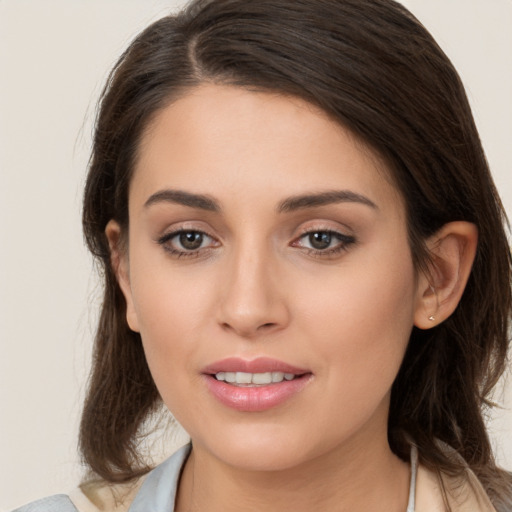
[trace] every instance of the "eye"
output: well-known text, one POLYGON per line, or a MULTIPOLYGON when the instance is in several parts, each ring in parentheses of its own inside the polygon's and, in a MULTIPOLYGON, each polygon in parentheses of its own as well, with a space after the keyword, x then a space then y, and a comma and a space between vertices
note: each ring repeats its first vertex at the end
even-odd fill
POLYGON ((336 240, 331 232, 323 232, 319 231, 321 232, 316 232, 308 234, 306 238, 311 247, 317 250, 323 250, 328 249, 333 241, 333 239, 336 240))
POLYGON ((181 229, 167 234, 158 239, 158 243, 163 246, 165 250, 178 257, 196 256, 202 251, 218 245, 218 242, 204 232, 196 230, 185 230, 181 229))
POLYGON ((182 232, 178 235, 175 236, 176 240, 184 249, 189 250, 196 250, 200 248, 204 243, 205 235, 200 232, 191 231, 187 232, 182 232))
POLYGON ((292 246, 306 249, 309 252, 319 256, 326 255, 332 255, 338 253, 347 249, 349 245, 355 243, 355 237, 331 230, 314 230, 305 233, 292 243, 292 246))

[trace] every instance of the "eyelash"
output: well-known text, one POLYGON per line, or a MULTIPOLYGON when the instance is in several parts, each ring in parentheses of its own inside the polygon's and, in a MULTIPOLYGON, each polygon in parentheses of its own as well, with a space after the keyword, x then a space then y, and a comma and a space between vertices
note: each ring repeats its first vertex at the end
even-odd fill
POLYGON ((322 258, 328 258, 348 250, 350 246, 354 244, 356 240, 354 236, 348 235, 329 229, 309 229, 301 234, 299 238, 291 244, 295 247, 300 247, 299 241, 306 239, 316 234, 327 235, 333 239, 336 239, 338 242, 335 246, 324 249, 319 249, 304 247, 302 248, 310 255, 322 258))
MULTIPOLYGON (((348 250, 349 247, 356 242, 355 237, 348 235, 329 229, 311 229, 304 232, 296 239, 291 243, 291 247, 301 247, 308 254, 317 257, 323 257, 327 258, 348 250), (317 249, 310 247, 302 247, 298 242, 316 234, 326 235, 334 239, 338 239, 338 243, 333 247, 329 247, 325 249, 317 249)), ((180 229, 169 233, 168 233, 157 239, 157 243, 163 247, 165 251, 177 258, 192 258, 199 257, 204 251, 208 251, 216 246, 200 247, 194 250, 177 249, 170 244, 173 239, 182 235, 199 235, 204 238, 208 238, 216 242, 214 238, 203 231, 191 229, 180 229)))

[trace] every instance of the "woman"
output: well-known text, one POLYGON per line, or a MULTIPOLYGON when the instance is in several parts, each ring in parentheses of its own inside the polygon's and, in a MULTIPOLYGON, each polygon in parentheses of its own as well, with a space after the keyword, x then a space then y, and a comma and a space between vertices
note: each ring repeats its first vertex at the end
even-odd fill
POLYGON ((389 0, 217 0, 193 2, 183 13, 154 23, 135 40, 114 68, 102 98, 84 201, 84 230, 89 247, 105 268, 105 297, 97 334, 93 371, 81 426, 81 450, 93 476, 77 495, 54 497, 28 506, 27 510, 257 510, 506 511, 512 507, 512 477, 496 468, 481 413, 506 363, 510 309, 510 255, 503 226, 505 215, 491 179, 462 85, 453 67, 425 29, 401 6, 389 0), (191 435, 191 444, 151 471, 140 457, 141 438, 163 403, 191 435))

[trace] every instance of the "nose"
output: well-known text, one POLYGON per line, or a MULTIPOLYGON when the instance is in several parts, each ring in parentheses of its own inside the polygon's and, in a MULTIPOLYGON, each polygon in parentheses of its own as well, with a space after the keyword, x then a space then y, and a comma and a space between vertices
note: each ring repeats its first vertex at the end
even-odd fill
POLYGON ((288 324, 290 316, 285 299, 285 290, 281 281, 278 277, 279 273, 275 263, 270 256, 262 251, 247 251, 236 254, 226 270, 225 277, 221 285, 222 289, 218 306, 218 322, 224 330, 230 331, 243 338, 255 338, 262 335, 267 335, 285 328, 288 324))

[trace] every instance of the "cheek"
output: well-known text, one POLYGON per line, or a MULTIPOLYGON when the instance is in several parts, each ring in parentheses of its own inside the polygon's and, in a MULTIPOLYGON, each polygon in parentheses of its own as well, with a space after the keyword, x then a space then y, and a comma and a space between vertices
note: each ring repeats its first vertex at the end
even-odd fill
POLYGON ((180 293, 178 287, 159 287, 151 289, 148 287, 141 291, 138 312, 141 338, 147 362, 154 381, 162 399, 166 406, 181 422, 188 417, 191 397, 190 387, 201 388, 196 364, 199 354, 198 338, 203 329, 200 319, 205 317, 196 294, 180 293))
POLYGON ((397 373, 404 355, 413 325, 415 288, 414 270, 410 258, 404 257, 408 252, 407 247, 403 253, 399 252, 381 256, 378 262, 363 261, 340 270, 339 275, 318 293, 313 300, 304 301, 301 306, 303 320, 301 329, 308 333, 308 338, 315 340, 315 352, 320 359, 331 363, 322 367, 326 378, 349 400, 379 400, 388 392, 397 373))
POLYGON ((182 273, 176 272, 168 262, 151 261, 148 257, 138 259, 134 257, 131 263, 131 271, 132 297, 144 348, 150 369, 157 385, 161 391, 169 388, 170 380, 179 379, 182 372, 174 372, 174 368, 181 370, 191 370, 198 346, 197 341, 204 332, 207 319, 212 317, 210 290, 202 284, 205 280, 204 276, 197 275, 197 280, 192 281, 182 273))

